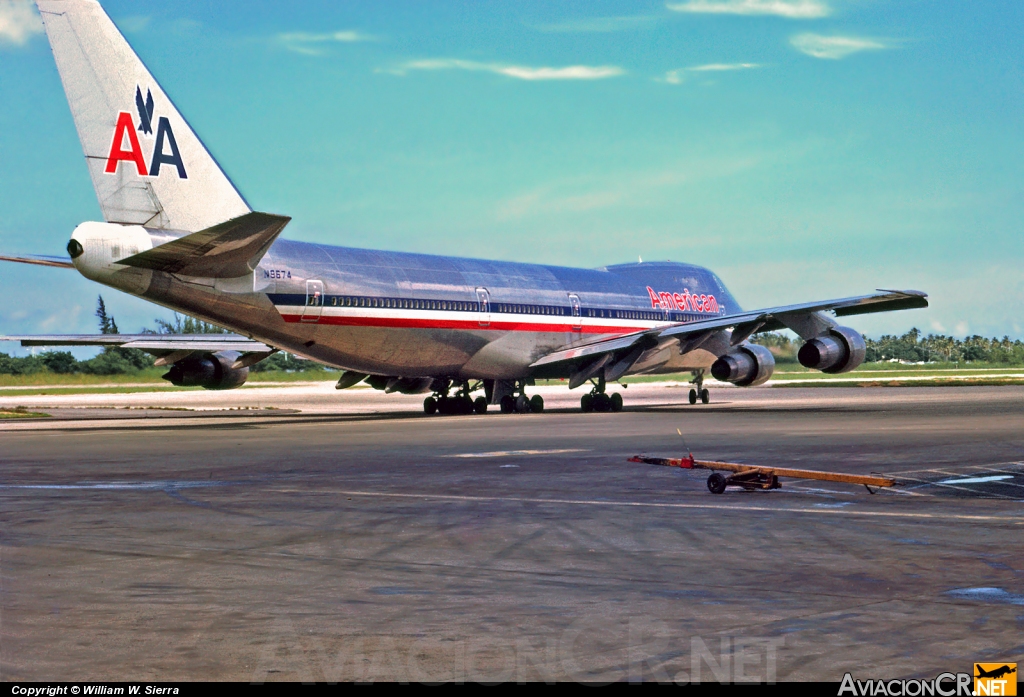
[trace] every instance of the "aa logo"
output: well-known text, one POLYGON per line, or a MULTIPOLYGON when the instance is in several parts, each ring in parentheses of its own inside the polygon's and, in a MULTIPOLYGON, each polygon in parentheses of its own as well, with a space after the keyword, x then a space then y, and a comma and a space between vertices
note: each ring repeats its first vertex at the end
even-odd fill
POLYGON ((133 163, 139 176, 159 177, 162 165, 169 165, 174 167, 179 178, 186 179, 187 175, 169 119, 163 116, 157 118, 155 139, 153 135, 154 100, 151 91, 147 89, 146 100, 142 98, 141 88, 137 86, 135 101, 139 122, 137 128, 132 114, 125 111, 119 112, 105 169, 106 173, 115 174, 121 161, 133 163), (141 132, 145 138, 154 140, 148 167, 137 131, 141 132))
POLYGON ((1002 696, 1015 696, 1017 692, 1017 663, 974 663, 974 695, 981 696, 997 695, 1002 696))

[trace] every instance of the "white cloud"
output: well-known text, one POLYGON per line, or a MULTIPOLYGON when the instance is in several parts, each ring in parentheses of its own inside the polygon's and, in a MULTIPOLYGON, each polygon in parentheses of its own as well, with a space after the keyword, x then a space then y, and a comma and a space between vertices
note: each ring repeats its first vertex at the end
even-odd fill
POLYGON ((758 68, 762 66, 758 64, 752 63, 734 63, 730 64, 715 63, 697 66, 686 69, 694 72, 717 71, 729 71, 758 68))
POLYGON ((43 31, 41 20, 28 0, 0 0, 0 44, 7 43, 22 46, 35 35, 43 31))
POLYGON ((889 47, 879 40, 860 37, 842 36, 825 36, 809 33, 793 36, 790 42, 796 49, 815 58, 835 60, 841 59, 851 54, 867 50, 881 50, 889 47))
POLYGON ((339 31, 322 33, 292 32, 278 34, 276 39, 288 50, 306 55, 323 55, 327 52, 322 48, 325 44, 334 43, 352 43, 378 40, 376 37, 353 30, 343 30, 339 31))
POLYGON ((658 16, 619 16, 617 17, 604 17, 569 20, 562 22, 538 25, 534 27, 537 31, 552 33, 608 33, 628 30, 649 28, 658 22, 658 16))
POLYGON ((616 66, 589 66, 537 67, 492 63, 484 63, 455 59, 425 59, 405 63, 391 69, 383 70, 396 75, 403 75, 412 70, 460 70, 489 72, 523 80, 535 81, 542 80, 589 80, 615 77, 626 73, 623 69, 616 66))
POLYGON ((679 12, 715 14, 754 15, 771 15, 794 19, 812 19, 828 16, 831 11, 830 7, 819 0, 688 0, 680 3, 667 3, 666 8, 679 12))
POLYGON ((744 70, 760 68, 761 64, 751 63, 713 63, 668 71, 660 81, 672 84, 680 84, 685 81, 685 74, 692 72, 714 72, 744 70))

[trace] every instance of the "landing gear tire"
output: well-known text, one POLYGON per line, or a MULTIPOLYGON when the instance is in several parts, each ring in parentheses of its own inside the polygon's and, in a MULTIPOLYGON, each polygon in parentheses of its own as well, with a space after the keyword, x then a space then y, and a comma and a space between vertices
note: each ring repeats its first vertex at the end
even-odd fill
POLYGON ((612 406, 611 398, 606 393, 600 393, 593 396, 593 407, 595 411, 602 412, 607 412, 611 410, 612 406))
POLYGON ((473 403, 473 409, 477 415, 486 413, 488 407, 488 403, 486 397, 478 397, 473 403))
POLYGON ((617 413, 622 411, 623 405, 623 401, 622 397, 620 393, 613 393, 610 397, 610 407, 611 411, 617 413))
POLYGON ((708 389, 705 388, 700 391, 700 397, 702 404, 708 404, 710 400, 710 395, 708 389))
POLYGON ((432 415, 436 413, 438 408, 437 400, 433 397, 427 397, 423 403, 423 407, 425 414, 432 415))
POLYGON ((712 493, 717 495, 724 493, 727 487, 727 481, 725 476, 717 472, 710 475, 707 481, 708 490, 712 493))
POLYGON ((594 411, 593 399, 593 395, 589 394, 584 394, 581 398, 581 409, 584 413, 588 413, 594 411))
POLYGON ((510 395, 506 395, 501 398, 500 403, 500 409, 502 413, 511 413, 515 411, 516 405, 515 398, 510 395))
POLYGON ((529 413, 531 410, 530 399, 524 395, 519 395, 515 401, 515 410, 521 414, 529 413))
POLYGON ((534 413, 542 413, 544 409, 544 402, 543 398, 539 395, 535 395, 529 399, 530 410, 534 413))
POLYGON ((696 389, 691 389, 689 392, 689 402, 691 405, 695 405, 698 399, 698 395, 696 389))

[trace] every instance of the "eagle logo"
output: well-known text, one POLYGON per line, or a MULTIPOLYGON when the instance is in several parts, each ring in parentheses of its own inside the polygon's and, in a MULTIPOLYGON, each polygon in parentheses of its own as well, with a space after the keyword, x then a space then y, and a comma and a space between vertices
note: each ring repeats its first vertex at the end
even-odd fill
POLYGON ((150 90, 148 88, 145 102, 141 93, 141 88, 137 86, 135 101, 140 120, 137 130, 149 135, 153 133, 152 124, 152 119, 154 108, 154 101, 150 90))

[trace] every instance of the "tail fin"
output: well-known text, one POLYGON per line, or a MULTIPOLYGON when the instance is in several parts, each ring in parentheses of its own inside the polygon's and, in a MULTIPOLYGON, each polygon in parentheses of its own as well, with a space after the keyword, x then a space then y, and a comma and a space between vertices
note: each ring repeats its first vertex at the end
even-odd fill
POLYGON ((107 222, 143 225, 147 227, 195 232, 248 213, 251 209, 100 6, 95 0, 36 0, 69 103, 103 215, 107 222))

